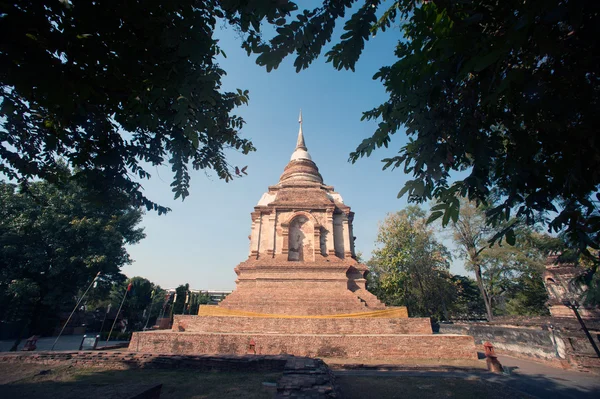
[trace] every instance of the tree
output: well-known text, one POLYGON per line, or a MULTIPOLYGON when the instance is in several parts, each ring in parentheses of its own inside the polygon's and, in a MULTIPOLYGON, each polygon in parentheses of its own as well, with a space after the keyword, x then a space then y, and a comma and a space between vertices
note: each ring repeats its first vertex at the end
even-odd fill
POLYGON ((452 319, 480 319, 486 316, 486 309, 482 299, 480 291, 476 282, 468 277, 457 275, 452 276, 452 280, 455 290, 455 295, 450 306, 450 310, 449 312, 452 319))
POLYGON ((549 312, 545 304, 548 300, 548 294, 546 288, 543 283, 542 277, 539 272, 534 272, 530 274, 521 274, 516 280, 510 290, 506 304, 506 311, 508 315, 531 316, 548 316, 549 312))
MULTIPOLYGON (((331 39, 335 23, 357 2, 360 6, 345 23, 343 36, 325 55, 336 69, 354 69, 366 43, 378 33, 390 29, 399 30, 402 35, 395 50, 397 61, 392 65, 382 67, 374 77, 382 82, 389 96, 387 101, 363 114, 363 119, 379 121, 378 126, 371 138, 365 139, 349 157, 352 162, 390 144, 392 135, 404 128, 410 140, 395 156, 384 160, 384 168, 400 168, 414 177, 400 190, 399 197, 407 193, 409 202, 423 203, 434 198, 438 203, 431 213, 432 219, 443 217, 443 225, 458 221, 460 197, 485 204, 492 188, 499 189, 502 200, 489 210, 487 220, 492 224, 510 220, 515 213, 531 225, 538 222, 538 212, 552 215, 545 222, 551 232, 565 231, 582 253, 595 258, 593 270, 598 268, 597 251, 600 247, 600 213, 598 208, 600 177, 600 142, 596 139, 600 116, 600 41, 600 3, 592 0, 559 0, 499 1, 397 0, 384 11, 379 10, 384 1, 323 1, 321 7, 296 13, 292 18, 278 21, 281 26, 270 40, 262 37, 258 28, 248 29, 244 44, 248 50, 258 54, 257 63, 269 69, 277 67, 286 56, 294 53, 296 70, 307 68, 331 39), (466 178, 454 181, 451 172, 466 171, 466 178)), ((495 236, 514 242, 513 226, 509 224, 495 236)))
POLYGON ((452 224, 454 241, 458 248, 459 255, 467 261, 466 268, 474 272, 478 288, 485 306, 488 320, 493 320, 493 312, 490 297, 483 281, 482 270, 484 263, 481 254, 488 246, 487 240, 490 235, 490 229, 485 222, 485 215, 474 203, 463 201, 460 211, 459 218, 452 224))
POLYGON ((149 166, 171 164, 175 197, 187 197, 190 180, 189 168, 213 170, 219 178, 226 180, 246 172, 228 164, 224 150, 232 148, 245 154, 255 149, 250 141, 238 135, 245 121, 234 113, 235 108, 248 102, 248 91, 223 92, 220 81, 225 73, 217 63, 217 58, 225 55, 214 36, 215 25, 222 18, 240 26, 274 20, 292 6, 270 7, 247 7, 236 1, 173 0, 166 2, 128 1, 24 0, 0 4, 0 150, 0 173, 20 181, 41 178, 55 183, 61 178, 60 160, 77 169, 72 179, 95 188, 108 199, 115 192, 125 192, 134 203, 162 213, 168 210, 144 196, 140 181, 150 177, 149 166))
MULTIPOLYGON (((494 309, 503 306, 510 294, 519 296, 522 303, 527 303, 523 312, 529 314, 543 314, 547 312, 544 304, 546 299, 541 276, 547 254, 548 242, 553 241, 551 237, 537 233, 534 229, 516 221, 509 221, 514 225, 519 225, 515 229, 518 239, 515 245, 491 245, 490 241, 503 226, 495 229, 486 224, 485 215, 485 209, 476 206, 473 202, 463 201, 460 207, 460 212, 458 220, 452 224, 453 238, 460 256, 467 261, 465 265, 467 269, 474 272, 477 284, 485 306, 488 320, 492 320, 494 316, 494 309), (529 291, 518 291, 518 287, 532 289, 529 291)), ((520 308, 515 301, 512 306, 512 314, 518 313, 520 308)))
POLYGON ((395 214, 389 214, 380 226, 377 241, 378 247, 373 252, 373 258, 367 263, 370 268, 369 289, 385 303, 391 305, 406 305, 412 315, 429 316, 448 319, 447 307, 451 301, 453 293, 448 271, 450 254, 446 247, 437 241, 431 228, 427 226, 424 211, 417 207, 412 206, 395 214))
POLYGON ((197 315, 200 306, 210 304, 211 300, 210 295, 206 292, 196 292, 191 294, 190 300, 189 309, 188 313, 192 315, 197 315))
POLYGON ((121 311, 121 316, 127 320, 127 329, 130 331, 138 331, 143 329, 148 321, 148 326, 152 326, 159 315, 161 311, 164 300, 164 291, 157 285, 142 277, 134 277, 121 283, 114 285, 110 293, 112 309, 118 309, 126 292, 128 296, 123 303, 123 307, 121 311), (131 284, 131 290, 127 292, 128 285, 131 284))
POLYGON ((1 319, 22 320, 34 333, 45 332, 48 327, 52 327, 59 310, 71 310, 79 292, 90 284, 99 271, 103 280, 120 279, 120 267, 131 262, 125 246, 139 242, 144 236, 143 230, 137 227, 142 217, 141 211, 130 205, 125 195, 117 196, 100 206, 89 198, 90 193, 74 182, 59 186, 43 181, 37 181, 23 188, 0 181, 0 299, 2 303, 0 314, 1 319))
POLYGON ((176 288, 176 296, 177 296, 172 305, 173 314, 183 314, 185 309, 186 303, 186 298, 189 294, 189 283, 184 284, 186 285, 181 285, 176 288))

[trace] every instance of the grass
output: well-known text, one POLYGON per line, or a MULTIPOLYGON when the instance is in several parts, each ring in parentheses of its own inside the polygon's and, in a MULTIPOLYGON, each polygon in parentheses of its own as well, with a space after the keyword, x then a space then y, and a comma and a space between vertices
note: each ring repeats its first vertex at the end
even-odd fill
POLYGON ((254 372, 202 372, 184 369, 168 370, 135 369, 125 370, 107 370, 99 368, 80 368, 65 366, 47 366, 35 364, 0 364, 0 395, 3 399, 56 398, 66 399, 85 398, 121 399, 131 396, 155 384, 162 383, 161 399, 212 399, 221 398, 225 399, 242 398, 256 399, 274 397, 274 391, 263 387, 262 382, 276 382, 282 373, 254 372))
POLYGON ((434 398, 438 399, 447 398, 474 399, 501 399, 534 398, 513 390, 503 384, 483 381, 476 377, 462 378, 446 378, 382 376, 349 376, 337 376, 336 380, 341 389, 342 396, 346 399, 379 398, 393 399, 398 398, 434 398))

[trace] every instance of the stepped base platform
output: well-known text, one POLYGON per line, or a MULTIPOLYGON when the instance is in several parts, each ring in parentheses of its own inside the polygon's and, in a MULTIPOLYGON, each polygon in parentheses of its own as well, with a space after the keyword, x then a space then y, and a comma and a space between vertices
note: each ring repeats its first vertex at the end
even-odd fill
POLYGON ((160 330, 134 333, 128 350, 137 352, 186 355, 197 354, 243 355, 247 354, 268 355, 279 355, 286 354, 310 357, 377 359, 433 359, 448 360, 457 359, 476 360, 477 356, 473 337, 464 335, 433 334, 429 318, 408 318, 405 307, 349 314, 307 316, 303 315, 274 315, 227 309, 211 306, 202 306, 198 316, 175 315, 171 331, 160 330))
POLYGON ((384 359, 462 359, 477 360, 473 337, 463 335, 411 334, 281 334, 189 332, 156 331, 134 333, 129 346, 129 351, 152 353, 179 354, 183 355, 196 354, 229 354, 242 355, 246 354, 271 355, 292 354, 297 356, 339 358, 384 359))

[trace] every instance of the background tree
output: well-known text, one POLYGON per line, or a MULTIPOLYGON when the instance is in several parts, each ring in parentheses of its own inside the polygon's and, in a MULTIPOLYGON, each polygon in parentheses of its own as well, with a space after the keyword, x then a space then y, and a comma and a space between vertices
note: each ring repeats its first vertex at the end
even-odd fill
POLYGON ((126 195, 115 196, 101 206, 90 200, 88 191, 73 181, 60 187, 44 181, 33 182, 25 189, 0 181, 0 301, 0 319, 5 320, 21 320, 34 333, 51 333, 59 310, 71 310, 80 289, 90 284, 96 274, 101 271, 102 280, 120 279, 120 267, 132 262, 124 246, 139 242, 144 236, 143 230, 137 227, 143 215, 138 209, 130 205, 126 195))
MULTIPOLYGON (((552 0, 508 1, 486 0, 460 1, 436 0, 360 1, 343 1, 325 1, 317 7, 277 21, 280 26, 272 39, 262 37, 259 26, 241 28, 246 35, 244 47, 258 55, 256 62, 269 70, 277 67, 286 56, 295 53, 294 67, 298 70, 308 67, 331 39, 336 22, 345 17, 345 12, 358 3, 357 9, 345 23, 342 37, 325 55, 336 69, 354 69, 367 41, 388 29, 399 31, 399 41, 394 50, 397 60, 394 64, 382 67, 374 77, 382 82, 389 96, 388 100, 364 114, 363 119, 378 121, 378 127, 370 138, 365 139, 350 156, 352 163, 383 146, 388 147, 394 134, 405 128, 410 142, 399 149, 398 155, 384 160, 384 168, 401 168, 413 177, 398 194, 407 194, 409 202, 423 203, 434 198, 439 203, 432 211, 432 219, 443 217, 443 225, 457 221, 461 196, 480 204, 486 202, 492 188, 499 189, 502 200, 487 212, 488 222, 508 221, 515 213, 531 225, 538 222, 538 213, 549 215, 545 225, 553 232, 563 231, 581 252, 593 259, 592 271, 597 270, 600 245, 600 213, 598 208, 600 176, 600 142, 596 138, 600 115, 600 41, 600 2, 592 0, 552 0), (454 181, 451 172, 466 171, 467 177, 454 181)), ((494 237, 514 241, 513 225, 509 224, 494 237)))
POLYGON ((479 289, 481 297, 485 306, 488 320, 493 320, 493 315, 491 300, 483 280, 482 271, 484 264, 482 253, 488 246, 487 240, 490 236, 491 228, 487 226, 484 212, 478 209, 473 202, 463 201, 460 211, 459 218, 452 224, 453 234, 453 239, 458 249, 459 255, 467 261, 466 268, 474 273, 477 285, 479 289))
MULTIPOLYGON (((478 288, 485 306, 488 320, 493 320, 495 310, 503 314, 505 306, 512 296, 518 296, 511 305, 509 314, 546 314, 547 310, 544 304, 547 298, 541 277, 545 265, 548 243, 552 238, 538 233, 530 227, 522 225, 515 228, 517 238, 516 245, 490 245, 490 241, 503 227, 493 228, 486 224, 485 209, 476 206, 473 202, 462 201, 458 220, 452 224, 453 238, 460 256, 466 260, 465 268, 474 272, 478 288), (526 291, 519 291, 519 287, 529 289, 526 291)), ((510 221, 515 225, 519 221, 510 221)))
POLYGON ((121 283, 114 284, 110 294, 111 304, 112 309, 118 309, 126 292, 128 285, 132 283, 132 287, 127 295, 121 313, 121 317, 127 321, 127 331, 138 331, 144 329, 148 320, 148 326, 153 326, 161 311, 164 300, 164 291, 157 285, 142 277, 134 277, 121 283))
POLYGON ((424 211, 417 207, 411 206, 404 210, 387 216, 380 226, 377 241, 378 247, 373 252, 373 257, 368 263, 370 270, 370 290, 384 302, 391 305, 406 305, 411 315, 418 316, 429 316, 448 319, 448 306, 453 296, 451 278, 448 272, 450 253, 446 247, 437 241, 431 228, 427 226, 424 211))
POLYGON ((211 299, 209 294, 205 292, 197 292, 191 294, 190 305, 189 310, 189 314, 194 315, 198 315, 199 306, 206 305, 211 303, 211 299))
POLYGON ((176 289, 176 293, 177 297, 175 301, 174 301, 172 305, 173 309, 173 315, 180 314, 184 314, 186 295, 189 295, 189 282, 184 285, 179 285, 176 289))
POLYGON ((481 296, 479 288, 476 282, 469 277, 457 275, 453 275, 451 279, 454 286, 455 293, 450 308, 450 315, 451 319, 474 319, 478 320, 486 317, 486 308, 481 296))
POLYGON ((508 315, 531 316, 548 316, 549 312, 545 304, 548 300, 548 294, 543 282, 542 275, 537 270, 530 273, 523 273, 517 277, 507 294, 508 299, 505 306, 505 311, 508 315))
MULTIPOLYGON (((115 285, 121 284, 127 280, 127 277, 121 273, 113 274, 110 279, 100 275, 92 289, 87 294, 84 301, 86 310, 93 312, 98 311, 104 313, 110 304, 112 306, 111 296, 115 285)), ((80 289, 78 296, 82 295, 87 287, 80 289)))

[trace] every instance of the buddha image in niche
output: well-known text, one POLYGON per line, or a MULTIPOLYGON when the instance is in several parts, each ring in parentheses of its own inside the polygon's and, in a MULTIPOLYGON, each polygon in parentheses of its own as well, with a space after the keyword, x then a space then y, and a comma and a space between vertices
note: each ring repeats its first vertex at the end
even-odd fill
POLYGON ((293 261, 306 261, 311 260, 312 243, 310 237, 311 224, 306 216, 298 216, 290 223, 289 232, 288 260, 293 261))

